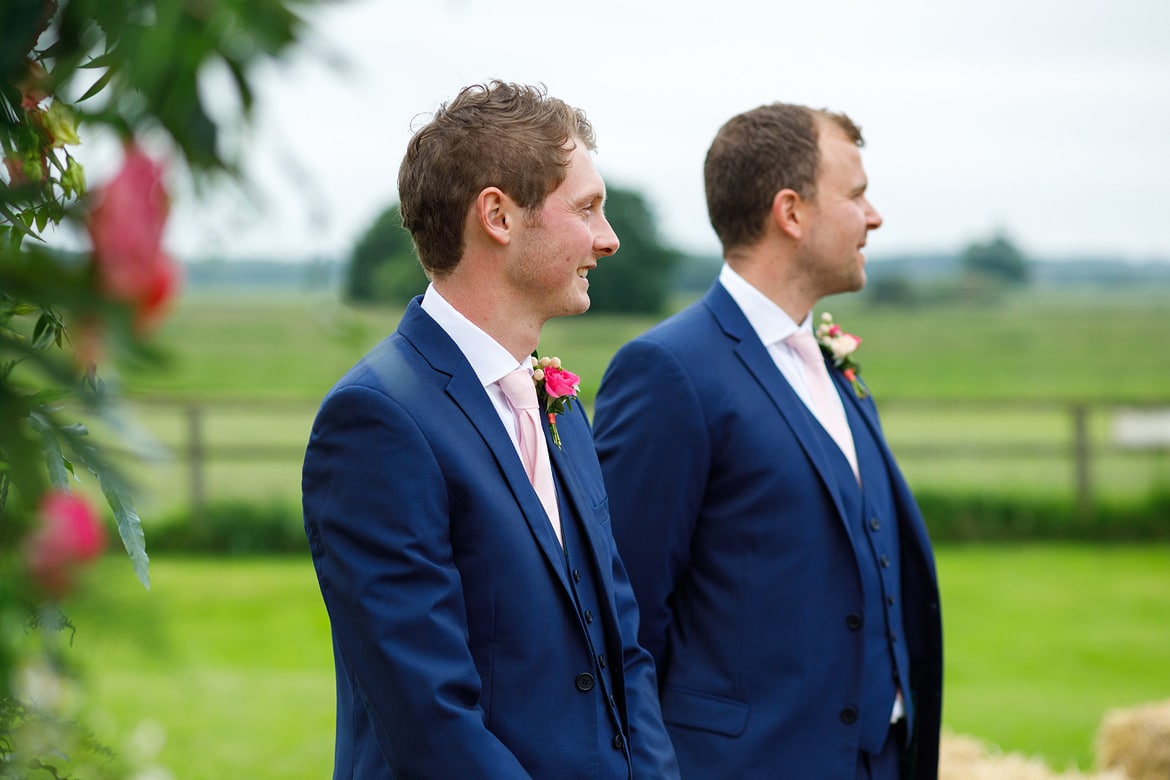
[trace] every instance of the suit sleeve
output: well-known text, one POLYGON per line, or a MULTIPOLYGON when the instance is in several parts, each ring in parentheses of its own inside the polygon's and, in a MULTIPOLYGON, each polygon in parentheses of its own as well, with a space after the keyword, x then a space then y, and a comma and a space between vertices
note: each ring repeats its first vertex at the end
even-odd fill
POLYGON ((651 653, 661 679, 669 657, 668 636, 672 619, 671 596, 690 562, 690 543, 701 506, 710 460, 710 446, 706 423, 692 379, 674 355, 665 347, 643 338, 626 345, 615 356, 602 381, 595 406, 595 437, 610 504, 613 532, 641 614, 639 641, 651 653), (669 474, 668 484, 659 478, 669 474))
POLYGON ((470 650, 461 583, 450 545, 447 488, 437 461, 416 421, 393 399, 366 387, 349 387, 333 393, 324 404, 313 429, 305 461, 303 491, 306 530, 332 626, 335 646, 357 687, 354 698, 364 703, 386 763, 397 777, 529 778, 513 754, 487 729, 480 705, 481 684, 470 650))

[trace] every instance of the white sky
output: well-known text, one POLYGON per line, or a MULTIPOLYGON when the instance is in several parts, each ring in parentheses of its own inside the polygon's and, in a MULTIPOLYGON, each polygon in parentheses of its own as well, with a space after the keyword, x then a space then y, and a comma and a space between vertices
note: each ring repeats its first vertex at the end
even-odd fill
POLYGON ((585 110, 598 134, 597 166, 609 183, 638 189, 648 197, 667 241, 687 251, 719 253, 703 201, 702 160, 716 129, 735 113, 778 99, 843 110, 864 128, 871 198, 886 223, 870 240, 871 255, 958 248, 1003 228, 1032 256, 1111 254, 1133 259, 1170 256, 1170 7, 1168 0, 933 0, 754 0, 560 3, 553 0, 352 0, 315 11, 310 40, 289 63, 260 74, 257 120, 242 148, 261 196, 253 206, 225 188, 198 199, 180 194, 167 243, 182 257, 344 258, 354 241, 395 197, 396 172, 413 124, 467 84, 493 79, 546 83, 551 94, 585 110))

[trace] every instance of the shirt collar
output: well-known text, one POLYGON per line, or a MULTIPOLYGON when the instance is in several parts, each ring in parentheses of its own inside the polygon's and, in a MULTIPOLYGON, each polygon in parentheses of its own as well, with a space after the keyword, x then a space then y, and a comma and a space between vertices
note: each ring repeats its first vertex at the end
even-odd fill
POLYGON ((532 368, 527 360, 519 364, 507 350, 484 331, 468 319, 437 292, 433 285, 429 283, 420 306, 452 339, 471 365, 482 385, 487 387, 519 367, 532 368))
POLYGON ((736 272, 724 262, 720 272, 719 281, 741 310, 761 341, 766 346, 782 342, 798 330, 805 329, 811 332, 812 312, 799 325, 781 308, 736 272))

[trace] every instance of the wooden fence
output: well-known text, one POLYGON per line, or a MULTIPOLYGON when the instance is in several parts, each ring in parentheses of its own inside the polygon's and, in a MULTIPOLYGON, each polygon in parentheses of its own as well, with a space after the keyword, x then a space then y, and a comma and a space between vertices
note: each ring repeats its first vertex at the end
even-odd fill
MULTIPOLYGON (((1161 464, 1170 464, 1170 403, 1033 401, 932 401, 887 399, 881 402, 883 421, 892 447, 904 468, 913 461, 992 460, 1001 458, 1058 460, 1066 464, 1068 481, 1080 512, 1087 514, 1093 510, 1097 490, 1095 468, 1102 457, 1133 456, 1158 457, 1161 464), (1014 431, 1007 437, 969 435, 980 423, 963 423, 948 429, 945 422, 916 436, 901 435, 896 421, 921 420, 924 416, 961 421, 976 416, 990 420, 999 415, 1025 419, 1042 414, 1049 422, 1045 434, 1034 436, 1014 431)), ((193 520, 197 523, 210 499, 207 476, 210 464, 294 463, 303 458, 305 438, 275 442, 263 436, 246 442, 209 434, 209 422, 222 415, 280 415, 302 427, 306 436, 317 406, 315 401, 199 400, 153 397, 131 400, 155 416, 172 417, 170 441, 165 442, 175 460, 182 463, 193 520)))

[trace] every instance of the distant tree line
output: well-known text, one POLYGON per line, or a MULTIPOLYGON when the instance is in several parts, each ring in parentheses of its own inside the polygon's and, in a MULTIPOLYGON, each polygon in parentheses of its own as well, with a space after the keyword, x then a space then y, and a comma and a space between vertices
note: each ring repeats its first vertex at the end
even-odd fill
POLYGON ((998 231, 988 240, 971 242, 959 252, 956 272, 947 274, 940 271, 927 282, 905 270, 879 273, 877 264, 870 264, 871 279, 865 290, 866 300, 879 305, 913 305, 918 303, 960 301, 985 303, 993 300, 1005 291, 1026 286, 1032 279, 1032 263, 1005 233, 998 231))

